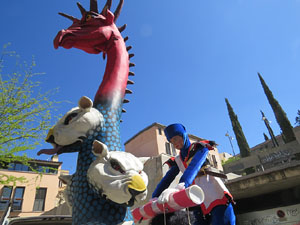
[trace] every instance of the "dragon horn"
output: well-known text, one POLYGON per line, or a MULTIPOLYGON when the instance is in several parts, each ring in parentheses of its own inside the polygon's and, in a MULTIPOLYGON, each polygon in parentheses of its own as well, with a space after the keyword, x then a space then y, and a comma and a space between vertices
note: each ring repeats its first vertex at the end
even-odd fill
POLYGON ((112 4, 112 0, 107 0, 105 7, 106 5, 110 11, 110 9, 112 4))
POLYGON ((98 11, 97 0, 90 0, 90 11, 98 13, 98 11))
POLYGON ((112 4, 112 0, 107 0, 106 4, 105 5, 102 10, 101 14, 105 16, 106 15, 106 11, 107 9, 110 10, 112 4))
POLYGON ((64 13, 59 12, 58 14, 73 21, 73 22, 77 19, 72 16, 68 15, 64 13))
POLYGON ((125 0, 120 0, 120 1, 115 12, 114 13, 115 18, 114 16, 114 22, 116 22, 118 17, 119 17, 121 11, 124 1, 125 0))
POLYGON ((82 15, 83 16, 86 12, 86 11, 83 7, 78 1, 77 4, 77 5, 82 15))

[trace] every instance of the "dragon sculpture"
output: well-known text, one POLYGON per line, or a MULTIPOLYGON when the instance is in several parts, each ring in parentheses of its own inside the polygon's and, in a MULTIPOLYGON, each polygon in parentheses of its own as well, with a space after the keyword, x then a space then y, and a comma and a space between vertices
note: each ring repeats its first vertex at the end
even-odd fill
POLYGON ((111 151, 121 151, 120 135, 119 126, 123 103, 129 102, 124 97, 126 93, 132 93, 126 87, 134 82, 128 80, 128 75, 135 75, 128 68, 135 65, 128 60, 134 55, 127 52, 132 46, 126 47, 125 42, 128 39, 121 36, 121 32, 125 29, 125 25, 119 28, 115 24, 123 5, 123 0, 120 1, 114 13, 110 11, 112 1, 108 0, 100 14, 98 11, 97 0, 90 0, 90 11, 85 10, 81 4, 77 3, 82 15, 81 19, 62 13, 58 13, 74 22, 65 30, 61 30, 54 39, 54 45, 56 49, 61 46, 67 49, 74 47, 91 54, 103 53, 104 59, 107 54, 107 63, 102 82, 92 102, 88 97, 82 97, 79 101, 78 107, 72 109, 61 118, 54 127, 49 130, 46 141, 52 144, 55 148, 41 150, 37 154, 60 154, 68 152, 79 152, 76 171, 69 182, 72 202, 72 214, 73 224, 100 225, 111 225, 124 224, 132 219, 131 214, 128 207, 141 200, 146 196, 147 179, 142 174, 141 167, 125 169, 121 162, 123 157, 112 157, 119 160, 109 160, 108 155, 102 156, 101 160, 106 160, 105 173, 109 170, 114 171, 108 174, 116 179, 124 179, 119 186, 119 193, 127 195, 124 202, 117 202, 109 196, 97 181, 97 175, 87 178, 88 171, 96 157, 93 152, 93 144, 100 142, 111 151))

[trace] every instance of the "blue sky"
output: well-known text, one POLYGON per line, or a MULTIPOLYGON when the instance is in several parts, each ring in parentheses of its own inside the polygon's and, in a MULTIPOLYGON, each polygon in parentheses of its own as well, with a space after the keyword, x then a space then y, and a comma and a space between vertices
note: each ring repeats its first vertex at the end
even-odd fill
MULTIPOLYGON (((263 132, 268 133, 261 118, 260 110, 264 111, 276 135, 281 132, 258 79, 257 72, 260 72, 293 125, 300 105, 299 79, 300 67, 300 0, 281 1, 275 0, 239 0, 225 1, 221 0, 207 1, 192 0, 188 1, 154 0, 149 1, 137 0, 125 0, 123 9, 117 23, 118 27, 127 23, 127 28, 122 34, 130 37, 126 44, 134 46, 130 52, 136 55, 131 59, 137 66, 131 69, 137 75, 131 79, 136 83, 129 88, 134 92, 129 96, 125 96, 132 101, 124 106, 127 111, 122 117, 121 132, 122 144, 144 128, 155 122, 166 125, 176 122, 184 123, 189 133, 205 138, 215 140, 219 145, 219 151, 232 153, 231 146, 225 134, 227 130, 234 137, 224 98, 228 98, 240 122, 250 147, 257 145, 263 141, 263 132)), ((56 114, 63 114, 76 105, 79 98, 84 95, 93 98, 102 78, 105 66, 102 55, 91 55, 76 49, 67 50, 62 48, 55 50, 53 46, 53 40, 59 30, 69 27, 72 23, 56 13, 63 12, 80 18, 80 13, 74 0, 25 0, 5 0, 0 2, 0 23, 1 27, 0 46, 12 42, 11 48, 21 55, 22 59, 29 61, 35 56, 37 66, 35 71, 47 73, 41 77, 42 86, 47 90, 59 87, 60 91, 54 96, 57 101, 67 100, 72 103, 64 103, 56 114)), ((63 169, 75 170, 76 154, 64 154, 59 157, 64 162, 63 169)), ((89 8, 89 0, 81 0, 83 7, 89 8)), ((49 144, 42 142, 40 148, 51 148, 49 144)), ((238 148, 234 138, 233 142, 236 153, 238 148)), ((117 3, 114 0, 112 9, 114 10, 117 3)), ((98 3, 100 8, 104 5, 103 1, 98 3)), ((44 155, 38 159, 47 159, 44 155)), ((38 149, 30 154, 35 155, 38 149)))

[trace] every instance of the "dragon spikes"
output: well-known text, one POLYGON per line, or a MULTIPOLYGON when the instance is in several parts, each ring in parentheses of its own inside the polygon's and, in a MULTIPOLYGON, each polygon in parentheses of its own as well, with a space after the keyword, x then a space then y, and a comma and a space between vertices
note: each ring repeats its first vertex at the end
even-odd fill
POLYGON ((90 0, 90 11, 98 13, 98 7, 97 0, 90 0))
MULTIPOLYGON (((128 79, 127 81, 127 85, 133 85, 134 83, 133 81, 128 79)), ((132 91, 126 88, 125 93, 126 94, 132 94, 132 91)), ((133 76, 135 75, 134 72, 129 71, 128 77, 129 76, 133 76)), ((126 49, 128 51, 132 49, 132 46, 127 46, 126 49)), ((127 103, 130 101, 127 99, 123 99, 123 103, 127 103)), ((130 62, 129 65, 129 67, 131 67, 135 66, 135 64, 130 62)), ((135 55, 131 53, 130 55, 129 53, 129 59, 133 57, 135 55)), ((126 42, 128 40, 128 36, 124 38, 124 42, 126 42)))
POLYGON ((83 16, 86 12, 86 11, 83 7, 78 1, 77 4, 77 5, 82 15, 83 16))
MULTIPOLYGON (((124 0, 120 0, 118 5, 114 13, 114 22, 116 22, 121 12, 123 6, 124 0)), ((88 12, 92 12, 94 13, 99 14, 97 0, 90 0, 90 11, 88 12)), ((112 0, 107 0, 105 5, 102 10, 100 14, 104 16, 105 16, 106 11, 107 9, 110 10, 112 4, 112 0)), ((77 5, 82 15, 82 16, 87 12, 82 5, 78 2, 77 1, 77 5)), ((69 19, 73 21, 73 22, 77 19, 73 17, 64 13, 60 13, 58 14, 69 19)), ((126 26, 123 26, 119 29, 123 29, 124 30, 126 26)))
POLYGON ((68 15, 64 13, 59 12, 58 14, 68 19, 69 19, 74 22, 74 21, 77 19, 72 16, 68 15))
MULTIPOLYGON (((114 22, 116 22, 121 12, 121 10, 123 6, 124 0, 120 0, 120 1, 114 13, 114 22)), ((98 11, 97 0, 90 0, 90 11, 93 12, 98 13, 98 11)), ((106 9, 110 10, 112 4, 112 0, 107 0, 105 6, 104 6, 102 11, 101 14, 104 15, 106 10, 106 9)))
POLYGON ((126 29, 127 24, 122 25, 124 26, 118 27, 118 29, 121 33, 122 32, 126 29))

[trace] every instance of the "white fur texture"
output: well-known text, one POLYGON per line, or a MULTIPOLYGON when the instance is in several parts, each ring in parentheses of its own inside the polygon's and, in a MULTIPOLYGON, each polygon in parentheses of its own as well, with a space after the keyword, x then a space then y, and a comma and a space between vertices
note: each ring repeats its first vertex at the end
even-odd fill
MULTIPOLYGON (((103 145, 101 153, 94 151, 94 153, 97 157, 95 161, 91 165, 87 173, 88 180, 93 186, 109 199, 115 202, 120 204, 127 203, 132 197, 128 189, 128 185, 131 181, 133 176, 137 175, 141 177, 146 187, 148 183, 148 178, 146 174, 143 170, 143 164, 138 158, 131 154, 126 152, 114 151, 108 151, 106 145, 98 141, 94 141, 94 147, 96 142, 99 144, 103 145), (112 167, 112 162, 118 163, 121 168, 123 172, 116 170, 112 167)), ((145 191, 135 196, 135 205, 146 199, 147 193, 147 188, 145 191)))
POLYGON ((54 137, 55 143, 61 146, 72 144, 79 140, 81 140, 80 137, 86 137, 87 131, 91 129, 94 129, 100 124, 104 122, 103 116, 98 110, 92 107, 92 102, 89 98, 84 96, 79 100, 78 107, 73 108, 64 115, 57 123, 53 128, 53 132, 52 134, 54 137), (65 124, 66 118, 70 115, 76 113, 77 115, 70 120, 67 125, 65 124))

